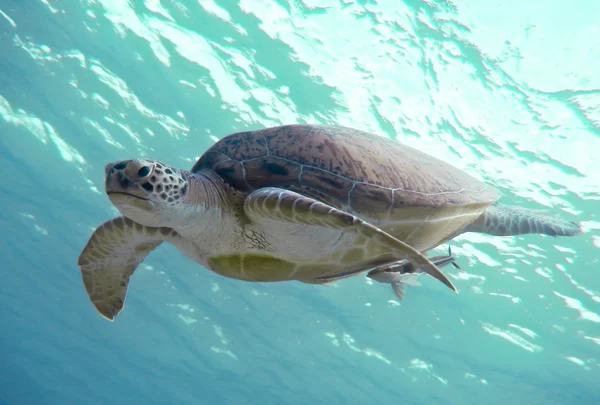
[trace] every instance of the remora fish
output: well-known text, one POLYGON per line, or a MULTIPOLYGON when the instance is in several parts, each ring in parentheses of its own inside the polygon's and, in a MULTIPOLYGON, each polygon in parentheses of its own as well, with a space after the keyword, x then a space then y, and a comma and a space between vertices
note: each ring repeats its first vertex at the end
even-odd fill
MULTIPOLYGON (((370 279, 383 283, 387 283, 391 284, 393 290, 398 299, 402 301, 405 295, 404 289, 404 285, 420 286, 421 284, 417 281, 417 277, 424 273, 420 269, 415 267, 411 262, 405 261, 393 265, 371 270, 367 275, 370 279)), ((456 268, 460 270, 460 266, 456 262, 449 247, 448 255, 436 256, 429 259, 439 268, 451 264, 456 268)))

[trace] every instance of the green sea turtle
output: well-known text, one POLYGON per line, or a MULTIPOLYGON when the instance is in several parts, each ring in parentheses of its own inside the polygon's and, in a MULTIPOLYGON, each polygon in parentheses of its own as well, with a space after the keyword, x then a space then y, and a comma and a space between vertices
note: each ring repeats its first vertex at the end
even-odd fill
POLYGON ((156 161, 136 159, 106 165, 105 190, 112 203, 124 215, 103 224, 95 230, 79 258, 84 285, 94 306, 107 319, 112 320, 122 310, 130 276, 149 253, 163 242, 170 242, 189 258, 223 276, 247 281, 268 282, 291 280, 319 284, 405 260, 457 291, 452 283, 423 253, 464 232, 474 231, 497 235, 540 233, 552 235, 573 235, 581 232, 576 224, 518 208, 492 204, 500 197, 498 191, 448 164, 401 143, 349 128, 313 125, 290 125, 228 135, 208 149, 189 172, 156 161))
MULTIPOLYGON (((407 260, 404 261, 391 265, 371 270, 367 275, 368 278, 383 283, 391 284, 393 292, 401 302, 405 296, 404 285, 421 286, 417 278, 424 273, 414 266, 414 264, 407 260)), ((430 261, 439 268, 452 264, 457 269, 462 270, 456 262, 450 247, 447 255, 443 255, 431 257, 430 261)))

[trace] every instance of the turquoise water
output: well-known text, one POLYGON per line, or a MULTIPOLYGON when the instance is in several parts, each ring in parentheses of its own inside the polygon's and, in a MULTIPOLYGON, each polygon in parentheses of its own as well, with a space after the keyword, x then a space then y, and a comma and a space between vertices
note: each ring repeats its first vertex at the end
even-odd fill
POLYGON ((285 0, 152 0, 0 1, 0 157, 2 180, 0 295, 0 404, 600 404, 600 277, 598 273, 600 166, 600 2, 550 3, 546 2, 285 0), (467 233, 452 242, 452 249, 465 272, 444 268, 460 291, 458 297, 430 278, 399 304, 388 287, 358 276, 325 288, 297 283, 251 284, 220 277, 192 263, 168 245, 152 253, 132 278, 126 308, 113 324, 102 319, 89 302, 75 261, 95 226, 117 214, 102 191, 105 163, 133 157, 148 157, 187 169, 216 140, 232 132, 291 123, 322 123, 344 125, 391 137, 434 155, 500 188, 505 203, 546 210, 582 223, 586 234, 568 239, 530 235, 502 238, 467 233))

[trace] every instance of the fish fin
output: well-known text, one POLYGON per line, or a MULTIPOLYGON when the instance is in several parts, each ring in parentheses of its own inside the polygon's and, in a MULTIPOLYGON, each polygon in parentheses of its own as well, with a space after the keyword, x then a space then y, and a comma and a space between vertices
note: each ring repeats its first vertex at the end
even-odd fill
POLYGON ((393 292, 394 292, 399 301, 403 301, 405 294, 404 283, 400 282, 395 282, 391 284, 393 292))
POLYGON ((453 267, 454 267, 460 271, 463 271, 460 265, 454 260, 454 256, 452 255, 451 246, 449 246, 448 249, 448 256, 452 258, 453 260, 451 263, 453 267))
POLYGON ((397 279, 396 283, 401 283, 417 287, 422 285, 418 282, 417 278, 424 273, 406 273, 398 276, 398 281, 397 279))

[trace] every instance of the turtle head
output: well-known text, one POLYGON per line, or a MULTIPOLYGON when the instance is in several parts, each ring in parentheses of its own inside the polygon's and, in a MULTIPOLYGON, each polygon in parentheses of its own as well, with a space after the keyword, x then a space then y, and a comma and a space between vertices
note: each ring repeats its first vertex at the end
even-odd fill
POLYGON ((170 226, 173 220, 178 214, 177 206, 183 202, 189 190, 188 173, 156 161, 140 159, 122 161, 109 164, 105 167, 105 190, 111 201, 122 214, 138 223, 148 226, 170 226))

